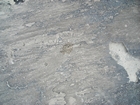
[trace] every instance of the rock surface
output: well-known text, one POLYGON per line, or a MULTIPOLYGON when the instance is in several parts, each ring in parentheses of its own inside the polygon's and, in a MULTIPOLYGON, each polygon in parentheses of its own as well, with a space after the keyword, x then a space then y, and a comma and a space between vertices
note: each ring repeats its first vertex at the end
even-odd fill
MULTIPOLYGON (((140 28, 140 17, 139 0, 25 0, 25 2, 14 5, 10 5, 4 2, 0 2, 0 105, 140 105, 140 83, 128 82, 129 80, 134 81, 134 79, 128 78, 129 73, 123 64, 117 63, 119 59, 114 60, 110 54, 109 46, 112 41, 118 43, 123 42, 127 50, 127 55, 131 56, 137 59, 140 59, 140 28)), ((118 51, 118 55, 124 58, 118 51)), ((135 73, 138 69, 134 67, 135 73)), ((125 52, 121 52, 122 55, 125 52)))

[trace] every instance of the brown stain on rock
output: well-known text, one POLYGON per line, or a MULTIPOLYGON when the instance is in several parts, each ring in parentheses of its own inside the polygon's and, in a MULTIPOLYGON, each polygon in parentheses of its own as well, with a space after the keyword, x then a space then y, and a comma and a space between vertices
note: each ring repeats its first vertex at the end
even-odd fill
POLYGON ((65 43, 67 44, 63 45, 62 50, 60 52, 64 54, 66 54, 64 53, 70 54, 73 49, 73 44, 71 43, 65 43))

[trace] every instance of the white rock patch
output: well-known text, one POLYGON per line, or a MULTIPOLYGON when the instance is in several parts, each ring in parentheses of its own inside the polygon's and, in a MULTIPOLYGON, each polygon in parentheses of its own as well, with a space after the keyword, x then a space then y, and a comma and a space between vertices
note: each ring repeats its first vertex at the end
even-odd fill
POLYGON ((128 74, 129 82, 137 82, 138 80, 136 73, 140 70, 140 60, 136 58, 134 58, 134 57, 127 53, 127 51, 125 47, 122 43, 112 43, 112 41, 109 45, 109 47, 110 53, 113 59, 126 70, 127 74, 128 74))
POLYGON ((25 24, 25 26, 30 27, 34 25, 36 23, 34 22, 30 23, 25 24))

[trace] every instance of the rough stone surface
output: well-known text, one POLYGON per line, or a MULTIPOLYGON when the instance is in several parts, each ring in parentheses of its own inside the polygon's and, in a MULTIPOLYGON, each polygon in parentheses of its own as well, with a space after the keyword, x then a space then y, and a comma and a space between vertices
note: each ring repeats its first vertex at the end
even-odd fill
POLYGON ((137 59, 140 59, 140 13, 139 0, 25 0, 25 2, 14 5, 10 5, 4 2, 0 2, 0 105, 140 105, 140 83, 129 82, 128 73, 124 67, 116 62, 110 54, 109 44, 112 42, 124 44, 127 50, 127 54, 137 59))

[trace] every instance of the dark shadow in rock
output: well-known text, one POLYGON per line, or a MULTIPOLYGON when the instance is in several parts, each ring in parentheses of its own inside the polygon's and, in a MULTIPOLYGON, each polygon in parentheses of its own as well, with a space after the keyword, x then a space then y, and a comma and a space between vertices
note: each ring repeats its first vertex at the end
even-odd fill
POLYGON ((25 0, 14 0, 15 4, 23 3, 25 0))

